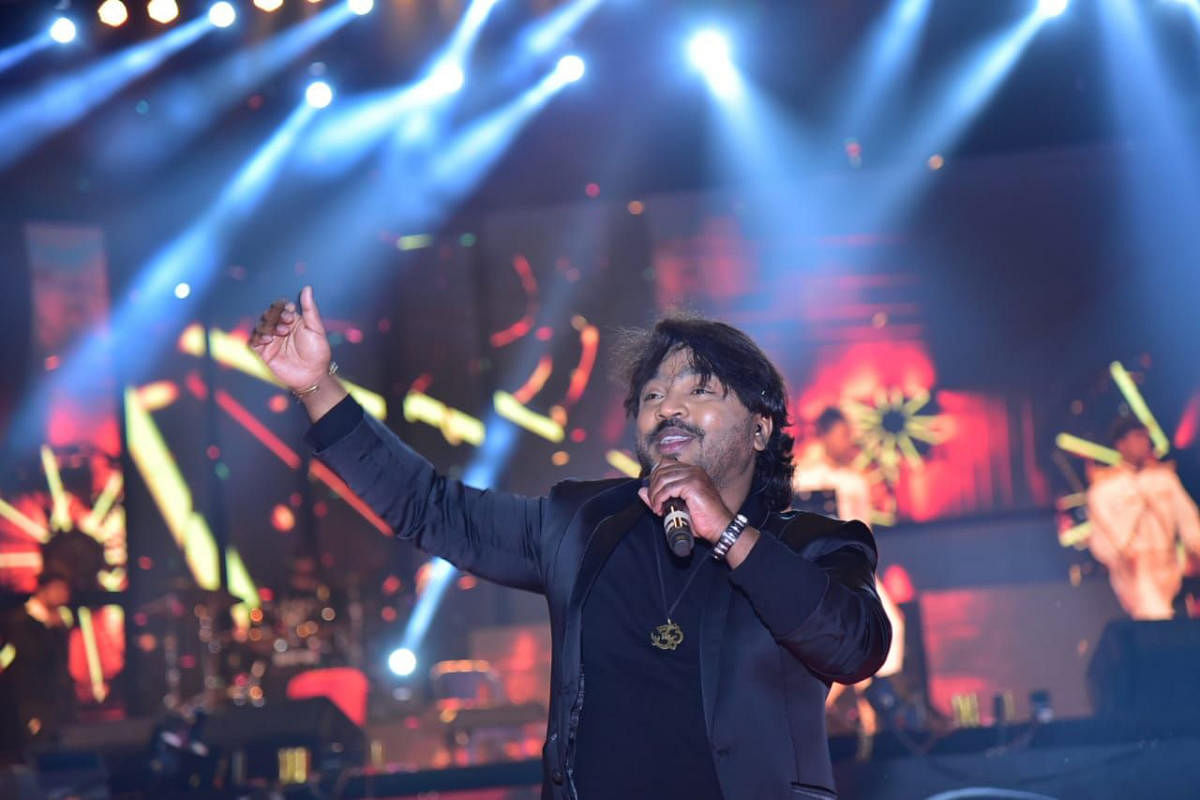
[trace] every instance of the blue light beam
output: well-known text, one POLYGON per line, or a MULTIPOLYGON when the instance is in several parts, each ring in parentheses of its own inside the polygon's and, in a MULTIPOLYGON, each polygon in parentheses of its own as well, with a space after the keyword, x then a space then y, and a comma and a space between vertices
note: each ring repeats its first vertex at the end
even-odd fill
POLYGON ((460 198, 488 172, 528 121, 557 93, 572 82, 568 71, 556 67, 537 84, 513 100, 475 123, 446 148, 436 155, 430 169, 431 182, 443 196, 460 198))
POLYGON ((893 0, 885 16, 873 26, 847 72, 849 84, 842 94, 848 98, 834 126, 839 135, 860 138, 867 136, 867 129, 881 113, 890 87, 901 85, 910 71, 931 5, 931 0, 893 0))
POLYGON ((1038 31, 1048 18, 1040 10, 1034 10, 1009 29, 996 34, 974 48, 947 71, 946 76, 934 86, 910 130, 893 157, 897 167, 880 176, 880 190, 871 192, 858 209, 857 226, 872 231, 892 219, 902 205, 912 207, 914 195, 931 174, 926 162, 932 154, 946 151, 955 146, 975 118, 1002 85, 1038 31))
POLYGON ((99 141, 98 158, 113 170, 149 170, 183 150, 218 117, 303 54, 333 34, 350 21, 358 18, 343 1, 251 48, 240 48, 234 55, 198 74, 176 79, 157 89, 146 100, 154 116, 154 126, 148 131, 142 119, 131 119, 127 112, 106 120, 99 141))
POLYGON ((322 175, 339 173, 351 167, 391 133, 419 132, 420 128, 431 129, 435 123, 429 115, 463 87, 466 60, 491 12, 499 0, 474 0, 464 14, 447 44, 435 55, 422 77, 402 87, 373 93, 343 104, 342 110, 322 120, 301 146, 298 153, 299 165, 311 173, 322 175), (403 124, 418 114, 423 124, 410 127, 403 124))
POLYGON ((152 71, 172 55, 196 41, 213 27, 207 18, 203 17, 109 57, 77 74, 53 79, 0 107, 0 167, 6 166, 19 158, 46 138, 74 123, 136 79, 152 71))
POLYGON ((54 40, 48 32, 42 32, 25 41, 10 46, 0 51, 0 74, 14 67, 53 44, 54 40))
POLYGON ((54 372, 48 374, 27 394, 10 427, 12 452, 20 452, 37 443, 39 432, 33 419, 56 389, 88 381, 95 364, 106 363, 103 354, 110 350, 121 353, 124 379, 136 382, 141 371, 151 366, 155 355, 172 342, 150 332, 155 323, 180 316, 176 299, 179 285, 186 285, 185 303, 201 298, 218 269, 226 245, 243 220, 259 204, 279 172, 299 133, 316 110, 303 101, 261 147, 244 163, 218 197, 199 218, 151 258, 141 270, 105 328, 90 331, 54 372))

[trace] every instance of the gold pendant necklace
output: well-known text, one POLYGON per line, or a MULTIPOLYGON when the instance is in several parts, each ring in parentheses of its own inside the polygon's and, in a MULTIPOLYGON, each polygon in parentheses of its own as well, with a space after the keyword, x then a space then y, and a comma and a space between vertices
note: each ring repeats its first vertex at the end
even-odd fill
POLYGON ((699 562, 692 570, 675 601, 668 606, 659 549, 661 542, 654 547, 656 568, 665 611, 666 623, 656 627, 650 634, 650 642, 653 647, 665 651, 674 651, 681 645, 684 639, 684 633, 681 627, 671 619, 671 616, 694 579, 707 561, 712 560, 699 555, 693 555, 699 562))
POLYGON ((675 650, 682 642, 684 637, 683 632, 679 625, 669 619, 667 623, 659 626, 652 632, 650 637, 652 646, 662 650, 675 650))

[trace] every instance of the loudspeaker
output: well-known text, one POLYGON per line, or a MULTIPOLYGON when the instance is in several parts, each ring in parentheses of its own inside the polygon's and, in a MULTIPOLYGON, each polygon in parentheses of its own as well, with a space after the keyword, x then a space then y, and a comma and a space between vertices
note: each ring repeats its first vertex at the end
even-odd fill
POLYGON ((213 715, 197 725, 192 735, 217 753, 228 756, 232 773, 230 777, 236 785, 262 778, 289 782, 288 771, 293 778, 310 773, 321 774, 325 779, 334 778, 347 768, 361 766, 365 763, 367 749, 365 733, 325 696, 299 700, 288 700, 256 708, 251 707, 229 709, 213 715))
POLYGON ((1103 631, 1087 671, 1089 692, 1096 715, 1168 725, 1190 721, 1200 704, 1200 620, 1178 619, 1161 621, 1120 620, 1109 623, 1103 631))
POLYGON ((280 701, 260 707, 233 708, 213 714, 204 724, 204 741, 211 746, 230 748, 267 741, 280 746, 302 746, 312 743, 327 745, 341 745, 344 750, 365 753, 365 734, 333 702, 323 696, 305 699, 280 701))

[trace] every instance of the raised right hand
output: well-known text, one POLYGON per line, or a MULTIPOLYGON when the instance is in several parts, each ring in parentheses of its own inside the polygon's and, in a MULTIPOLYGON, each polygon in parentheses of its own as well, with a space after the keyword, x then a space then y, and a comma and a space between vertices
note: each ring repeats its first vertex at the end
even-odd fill
POLYGON ((276 301, 264 311, 250 339, 249 345, 262 359, 277 379, 292 391, 302 391, 317 384, 327 375, 331 359, 331 351, 311 286, 305 286, 300 294, 301 310, 297 315, 294 303, 281 299, 276 301))

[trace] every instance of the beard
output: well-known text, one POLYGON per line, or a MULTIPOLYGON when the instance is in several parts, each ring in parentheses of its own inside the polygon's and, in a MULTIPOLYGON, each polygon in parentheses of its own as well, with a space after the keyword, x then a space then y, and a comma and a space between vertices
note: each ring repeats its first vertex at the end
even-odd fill
POLYGON ((726 483, 752 465, 758 453, 748 443, 752 440, 753 420, 747 419, 745 426, 735 426, 723 433, 710 436, 698 427, 682 421, 664 420, 650 434, 637 437, 635 450, 642 472, 641 477, 646 478, 661 458, 654 453, 655 442, 664 431, 670 429, 683 432, 693 437, 698 454, 682 461, 702 468, 718 489, 724 488, 726 483))

